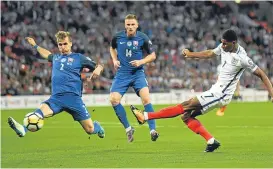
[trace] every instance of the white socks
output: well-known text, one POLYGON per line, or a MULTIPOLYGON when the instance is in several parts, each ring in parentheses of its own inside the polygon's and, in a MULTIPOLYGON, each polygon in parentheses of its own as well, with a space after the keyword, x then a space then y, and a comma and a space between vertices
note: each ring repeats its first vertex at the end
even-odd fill
POLYGON ((148 113, 146 112, 144 112, 144 120, 148 120, 148 113))
POLYGON ((207 144, 213 144, 215 139, 214 137, 210 139, 207 141, 207 144))
POLYGON ((132 129, 130 125, 129 127, 125 129, 126 131, 126 133, 130 131, 132 129))
POLYGON ((156 132, 153 128, 150 132, 151 135, 153 132, 156 132))

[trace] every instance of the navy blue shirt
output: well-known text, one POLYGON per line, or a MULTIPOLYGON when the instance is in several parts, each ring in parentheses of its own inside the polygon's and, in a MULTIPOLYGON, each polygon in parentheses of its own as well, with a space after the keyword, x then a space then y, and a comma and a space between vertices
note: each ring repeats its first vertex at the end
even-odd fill
POLYGON ((117 57, 120 62, 120 68, 119 68, 117 73, 129 73, 134 72, 138 70, 143 70, 144 72, 143 65, 137 68, 133 66, 128 62, 135 60, 139 60, 143 59, 144 50, 148 53, 146 54, 150 54, 155 51, 153 49, 152 43, 147 35, 139 31, 137 31, 135 36, 131 37, 127 37, 126 31, 121 31, 116 34, 113 38, 111 42, 111 46, 112 48, 117 50, 117 57))
POLYGON ((83 68, 88 68, 92 71, 96 68, 96 64, 94 61, 87 57, 79 53, 72 53, 67 55, 57 54, 50 54, 48 57, 48 61, 53 63, 52 64, 52 75, 51 79, 52 83, 52 95, 61 94, 71 93, 80 96, 82 96, 82 88, 83 86, 81 76, 81 72, 83 68))

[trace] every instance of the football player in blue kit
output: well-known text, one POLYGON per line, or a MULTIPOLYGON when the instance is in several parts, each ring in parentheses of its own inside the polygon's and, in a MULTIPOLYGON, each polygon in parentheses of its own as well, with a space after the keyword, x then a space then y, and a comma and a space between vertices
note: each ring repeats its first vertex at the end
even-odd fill
MULTIPOLYGON (((49 51, 37 45, 33 38, 27 37, 26 41, 37 50, 39 54, 50 62, 52 62, 52 78, 51 76, 52 90, 51 97, 47 100, 41 103, 41 105, 34 112, 39 114, 44 118, 52 117, 63 111, 67 112, 73 116, 74 120, 79 122, 87 134, 97 134, 100 138, 104 138, 105 134, 104 130, 100 124, 96 121, 92 121, 89 113, 85 106, 81 97, 82 93, 83 83, 81 77, 81 72, 85 67, 92 71, 90 78, 96 78, 100 75, 103 70, 103 66, 96 63, 88 57, 85 56, 79 53, 73 53, 71 50, 72 44, 72 40, 69 32, 60 31, 55 35, 57 40, 58 48, 60 52, 59 54, 53 54, 49 51)), ((8 122, 10 126, 16 133, 20 137, 24 137, 27 131, 26 127, 17 122, 11 117, 9 117, 8 122)))
MULTIPOLYGON (((125 30, 119 32, 115 34, 111 42, 110 51, 111 56, 113 61, 114 67, 117 71, 112 83, 110 91, 110 101, 117 116, 120 121, 124 127, 126 132, 127 137, 129 142, 133 141, 134 128, 130 125, 126 116, 126 112, 124 108, 120 102, 123 96, 127 91, 129 87, 133 87, 136 93, 141 99, 145 109, 145 111, 150 112, 153 108, 150 99, 148 84, 144 70, 143 65, 144 65, 153 61, 156 59, 156 55, 153 49, 152 43, 147 35, 137 30, 138 26, 138 21, 136 15, 130 14, 125 17, 125 30), (144 51, 148 54, 146 57, 143 57, 144 51)), ((158 132, 155 129, 155 121, 153 120, 148 121, 148 122, 152 141, 156 141, 159 136, 158 132)))

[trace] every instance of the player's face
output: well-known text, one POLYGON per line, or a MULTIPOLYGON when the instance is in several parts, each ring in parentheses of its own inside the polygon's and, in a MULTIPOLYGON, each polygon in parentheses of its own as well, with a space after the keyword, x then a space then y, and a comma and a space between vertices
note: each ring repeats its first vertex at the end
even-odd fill
POLYGON ((137 20, 133 19, 125 19, 125 28, 127 32, 128 37, 129 36, 131 36, 135 35, 136 31, 138 27, 138 23, 137 20))
POLYGON ((234 42, 228 42, 224 39, 221 40, 222 44, 222 47, 225 52, 231 52, 234 48, 236 43, 234 42))
POLYGON ((65 36, 65 39, 60 40, 56 43, 58 43, 58 46, 60 53, 65 54, 69 54, 71 51, 72 43, 67 36, 66 38, 65 36))

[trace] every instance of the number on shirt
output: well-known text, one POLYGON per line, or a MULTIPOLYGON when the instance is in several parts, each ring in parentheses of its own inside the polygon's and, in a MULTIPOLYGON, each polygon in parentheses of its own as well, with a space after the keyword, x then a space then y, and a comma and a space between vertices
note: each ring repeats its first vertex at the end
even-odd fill
POLYGON ((131 57, 132 55, 132 51, 130 49, 126 49, 126 57, 131 57))
POLYGON ((64 67, 63 69, 64 65, 65 64, 61 63, 61 67, 60 70, 64 70, 64 67))

